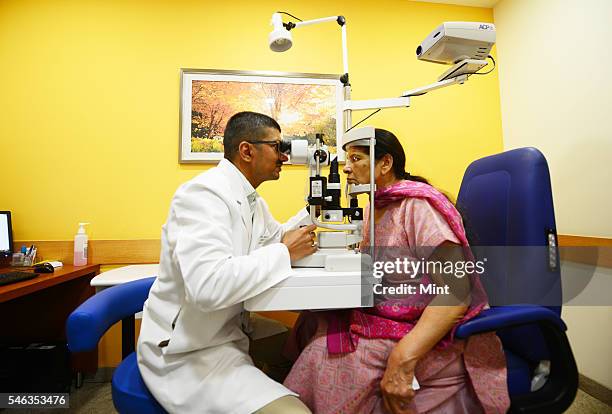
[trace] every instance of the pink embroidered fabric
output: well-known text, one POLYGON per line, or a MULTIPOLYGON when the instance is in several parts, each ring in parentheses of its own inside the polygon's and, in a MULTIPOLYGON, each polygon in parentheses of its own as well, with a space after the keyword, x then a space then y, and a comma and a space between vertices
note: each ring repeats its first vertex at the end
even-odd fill
MULTIPOLYGON (((500 341, 493 332, 472 337, 467 340, 456 340, 445 349, 435 348, 425 355, 416 365, 415 375, 421 385, 408 407, 415 413, 457 414, 506 413, 510 405, 506 382, 506 367, 500 341)), ((355 352, 344 354, 330 354, 327 349, 327 320, 322 314, 318 319, 318 330, 308 345, 301 353, 284 383, 286 387, 299 394, 299 398, 316 414, 378 414, 387 413, 383 407, 380 386, 388 358, 397 341, 391 339, 361 338, 355 352)))
MULTIPOLYGON (((396 184, 377 191, 375 195, 376 208, 390 207, 376 226, 376 246, 393 246, 404 247, 403 252, 410 260, 417 261, 428 258, 436 247, 446 241, 460 245, 467 260, 474 260, 468 243, 461 217, 451 202, 435 188, 427 184, 410 181, 402 181, 396 184)), ((353 310, 348 314, 333 313, 329 315, 328 342, 329 353, 340 353, 353 352, 360 337, 395 339, 399 340, 411 330, 425 308, 436 295, 417 293, 396 298, 387 295, 382 302, 367 310, 353 310)), ((451 343, 457 326, 477 315, 487 304, 486 294, 478 277, 470 274, 471 294, 471 304, 465 315, 437 346, 446 347, 451 343)), ((366 253, 370 243, 369 230, 369 214, 365 214, 362 250, 366 253)), ((405 276, 389 277, 388 282, 400 284, 407 281, 405 276)), ((425 274, 419 283, 425 285, 431 283, 429 276, 425 274)))
MULTIPOLYGON (((433 296, 420 294, 419 297, 397 299, 390 297, 374 307, 366 310, 357 309, 346 312, 332 312, 318 316, 318 328, 315 335, 300 355, 285 382, 286 386, 299 394, 301 399, 317 414, 338 413, 383 413, 380 386, 389 354, 399 339, 403 338, 416 324, 421 314, 433 296)), ((509 397, 507 392, 505 359, 500 341, 494 333, 476 335, 464 341, 453 339, 453 330, 417 363, 415 375, 421 386, 410 406, 415 412, 458 413, 497 413, 506 412, 509 406, 509 397)), ((464 246, 465 257, 471 258, 460 215, 446 198, 431 186, 421 183, 404 181, 376 192, 377 207, 387 206, 386 212, 376 225, 376 246, 405 246, 412 258, 428 257, 433 248, 447 241, 464 246)), ((479 280, 472 277, 472 303, 462 322, 477 315, 486 305, 486 296, 479 280)), ((369 244, 369 234, 365 231, 363 246, 369 244)))

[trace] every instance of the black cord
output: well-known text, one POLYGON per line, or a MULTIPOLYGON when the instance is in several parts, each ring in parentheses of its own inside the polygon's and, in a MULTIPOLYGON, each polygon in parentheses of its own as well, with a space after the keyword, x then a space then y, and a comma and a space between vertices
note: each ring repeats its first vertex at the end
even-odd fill
MULTIPOLYGON (((347 132, 354 128, 377 113, 383 108, 379 108, 358 122, 354 125, 349 128, 346 132, 347 132)), ((490 55, 487 56, 492 60, 493 64, 493 69, 492 67, 489 71, 482 73, 474 73, 470 75, 485 75, 492 72, 495 69, 496 65, 495 59, 490 55)), ((410 95, 402 95, 402 97, 408 97, 421 96, 426 94, 428 92, 424 92, 422 93, 410 95)))
MULTIPOLYGON (((492 60, 493 64, 493 69, 492 67, 489 71, 481 73, 476 72, 478 73, 467 74, 468 79, 470 75, 485 75, 490 73, 495 69, 496 65, 495 59, 490 55, 488 55, 488 59, 489 58, 492 60)), ((428 92, 424 92, 422 93, 407 95, 402 95, 402 97, 413 97, 425 95, 428 92)))
POLYGON ((294 18, 301 22, 304 20, 300 19, 297 17, 287 12, 279 11, 277 11, 277 13, 284 14, 294 18))
POLYGON ((367 116, 354 125, 349 128, 348 128, 346 132, 347 132, 354 128, 366 120, 380 111, 381 111, 382 108, 380 108, 378 109, 367 116))
POLYGON ((403 95, 400 97, 412 97, 421 96, 427 94, 427 92, 422 92, 422 93, 407 95, 403 95))
POLYGON ((474 73, 470 75, 485 75, 490 73, 495 69, 496 65, 496 63, 494 59, 491 55, 488 55, 488 59, 489 57, 492 61, 494 66, 489 71, 481 73, 474 73))

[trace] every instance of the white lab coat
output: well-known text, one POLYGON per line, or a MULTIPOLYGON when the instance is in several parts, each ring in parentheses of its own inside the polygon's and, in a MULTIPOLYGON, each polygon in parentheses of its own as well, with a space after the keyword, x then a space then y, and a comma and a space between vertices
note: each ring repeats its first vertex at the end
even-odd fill
POLYGON ((236 167, 224 159, 215 167, 199 175, 179 188, 173 198, 167 220, 162 229, 160 271, 145 303, 137 350, 139 368, 145 383, 160 404, 171 413, 250 413, 283 396, 295 394, 254 367, 248 352, 248 339, 241 327, 242 302, 260 293, 288 277, 291 271, 288 249, 280 241, 283 232, 294 227, 308 216, 305 209, 283 226, 273 219, 263 198, 257 198, 253 222, 244 187, 244 178, 236 167))

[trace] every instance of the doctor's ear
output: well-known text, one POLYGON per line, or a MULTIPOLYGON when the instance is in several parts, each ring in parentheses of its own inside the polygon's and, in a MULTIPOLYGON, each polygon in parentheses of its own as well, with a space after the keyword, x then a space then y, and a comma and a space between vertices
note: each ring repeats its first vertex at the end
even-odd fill
POLYGON ((253 157, 253 146, 247 142, 246 141, 242 141, 239 145, 238 150, 238 157, 245 161, 250 162, 252 161, 253 157))

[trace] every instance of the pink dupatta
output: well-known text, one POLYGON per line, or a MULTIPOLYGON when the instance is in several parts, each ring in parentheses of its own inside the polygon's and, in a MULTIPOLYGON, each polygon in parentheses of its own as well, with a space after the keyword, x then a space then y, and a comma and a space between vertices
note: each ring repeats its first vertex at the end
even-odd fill
MULTIPOLYGON (((327 348, 330 354, 341 354, 355 351, 359 340, 359 336, 370 338, 379 338, 400 340, 414 327, 425 308, 434 295, 415 294, 411 296, 409 302, 404 301, 389 301, 367 309, 355 309, 343 312, 328 312, 327 348)), ((451 202, 441 193, 433 187, 425 183, 410 181, 403 181, 376 191, 375 196, 375 206, 379 208, 410 197, 425 199, 443 216, 462 246, 466 260, 474 260, 464 229, 461 216, 451 202)), ((487 297, 479 278, 471 273, 469 277, 471 284, 471 303, 467 312, 446 337, 441 340, 437 346, 443 349, 447 347, 452 343, 455 331, 458 325, 474 317, 487 306, 487 297)))

